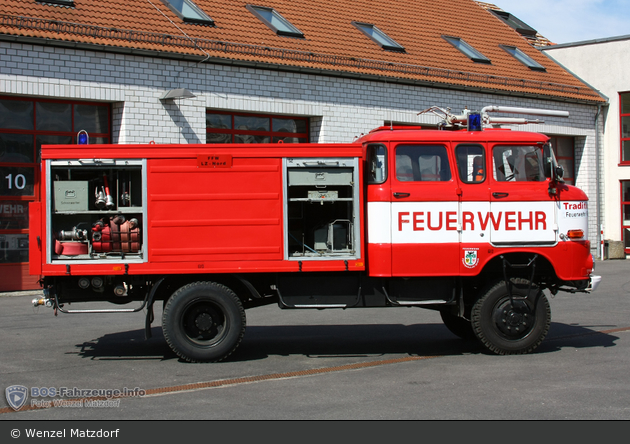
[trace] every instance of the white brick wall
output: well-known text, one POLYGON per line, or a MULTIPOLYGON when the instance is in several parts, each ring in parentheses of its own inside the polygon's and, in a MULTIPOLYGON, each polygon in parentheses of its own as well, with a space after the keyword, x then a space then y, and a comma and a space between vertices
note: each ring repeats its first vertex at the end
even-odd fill
POLYGON ((538 99, 529 99, 486 93, 452 90, 276 71, 179 61, 166 59, 4 42, 0 42, 0 93, 43 97, 111 102, 113 111, 113 143, 206 143, 205 110, 210 109, 307 116, 311 118, 311 142, 350 142, 374 128, 393 121, 436 125, 439 119, 429 114, 417 116, 418 112, 431 106, 449 107, 458 114, 463 108, 480 109, 488 105, 497 105, 566 110, 572 115, 569 119, 545 118, 544 125, 523 125, 518 128, 558 135, 576 136, 576 161, 577 183, 591 198, 591 219, 588 236, 596 241, 598 232, 595 215, 596 201, 595 140, 595 106, 538 99), (166 91, 175 88, 186 88, 195 94, 196 98, 160 101, 159 97, 166 91))

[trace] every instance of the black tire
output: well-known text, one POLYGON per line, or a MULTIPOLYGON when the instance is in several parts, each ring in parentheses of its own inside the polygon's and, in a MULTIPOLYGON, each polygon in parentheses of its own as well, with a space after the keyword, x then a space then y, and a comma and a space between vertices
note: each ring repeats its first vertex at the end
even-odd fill
POLYGON ((541 343, 549 331, 551 320, 551 312, 549 303, 546 296, 533 284, 528 299, 522 299, 527 295, 529 281, 522 279, 512 279, 512 293, 514 304, 511 303, 506 287, 505 281, 500 281, 486 289, 473 306, 471 316, 471 324, 476 335, 483 344, 492 352, 501 355, 525 354, 534 351, 541 343))
POLYGON ((445 310, 440 310, 441 317, 445 326, 454 334, 462 339, 468 340, 473 339, 477 339, 473 329, 470 321, 466 319, 453 314, 449 311, 445 310))
POLYGON ((245 331, 246 321, 245 312, 240 299, 228 287, 212 282, 194 282, 178 289, 169 299, 164 308, 162 323, 165 339, 173 351, 183 359, 189 362, 218 362, 230 355, 239 346, 245 331))

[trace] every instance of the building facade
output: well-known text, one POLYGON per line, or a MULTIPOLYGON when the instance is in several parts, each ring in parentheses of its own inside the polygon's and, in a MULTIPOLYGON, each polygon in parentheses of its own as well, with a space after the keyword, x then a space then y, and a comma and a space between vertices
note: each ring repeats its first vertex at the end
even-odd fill
POLYGON ((611 246, 621 242, 623 250, 615 253, 616 257, 630 253, 630 78, 627 74, 630 63, 630 35, 611 38, 563 44, 545 48, 544 52, 598 90, 608 98, 608 106, 602 106, 601 115, 603 155, 601 160, 603 167, 602 179, 600 183, 601 193, 605 197, 602 201, 601 223, 604 238, 611 246))

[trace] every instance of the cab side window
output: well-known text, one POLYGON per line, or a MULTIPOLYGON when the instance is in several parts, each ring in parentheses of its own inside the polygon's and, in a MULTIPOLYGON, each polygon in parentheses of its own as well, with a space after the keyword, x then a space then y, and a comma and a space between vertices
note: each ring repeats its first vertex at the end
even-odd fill
POLYGON ((396 177, 398 181, 406 182, 429 181, 450 181, 452 177, 447 152, 445 147, 440 145, 400 145, 396 147, 395 163, 396 161, 396 177))
POLYGON ((455 151, 460 180, 465 183, 481 183, 485 181, 486 175, 486 170, 485 149, 479 145, 472 145, 462 144, 457 146, 455 151))
POLYGON ((496 181, 542 181, 546 180, 542 151, 538 146, 512 146, 498 145, 493 148, 493 174, 496 181))
POLYGON ((384 183, 387 179, 387 150, 385 146, 381 145, 369 145, 367 149, 367 175, 368 183, 373 184, 379 184, 384 183))

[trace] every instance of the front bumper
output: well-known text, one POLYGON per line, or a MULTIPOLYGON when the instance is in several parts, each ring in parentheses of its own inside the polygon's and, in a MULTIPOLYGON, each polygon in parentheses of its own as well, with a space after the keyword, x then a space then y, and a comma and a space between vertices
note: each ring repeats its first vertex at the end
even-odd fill
POLYGON ((602 277, 597 275, 592 275, 589 280, 589 283, 585 290, 585 291, 590 293, 596 290, 596 289, 599 285, 601 281, 602 277))

